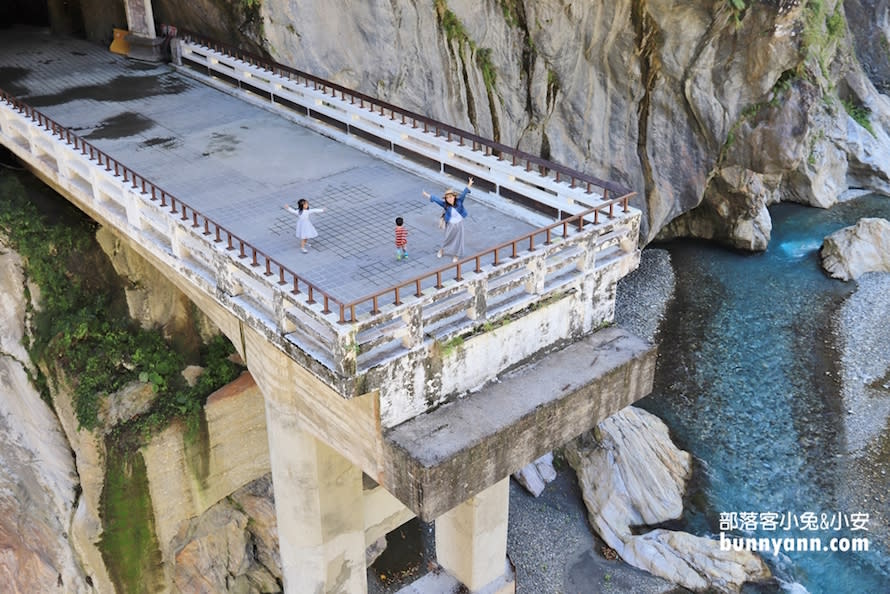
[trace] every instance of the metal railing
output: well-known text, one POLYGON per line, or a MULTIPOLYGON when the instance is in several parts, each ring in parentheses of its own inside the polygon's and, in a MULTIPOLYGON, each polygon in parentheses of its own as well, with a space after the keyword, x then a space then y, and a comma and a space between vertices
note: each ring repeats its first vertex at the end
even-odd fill
POLYGON ((227 251, 236 251, 239 259, 249 259, 250 266, 264 269, 263 276, 268 277, 278 275, 278 285, 292 285, 290 293, 297 294, 306 293, 308 304, 316 304, 316 298, 321 299, 324 314, 331 313, 331 304, 337 304, 343 313, 345 303, 297 274, 287 267, 178 198, 44 114, 0 88, 0 98, 19 112, 90 159, 116 177, 122 177, 122 181, 130 184, 151 202, 157 202, 162 207, 169 208, 169 214, 177 215, 181 224, 191 223, 191 229, 203 228, 202 235, 211 237, 214 243, 224 243, 227 251))
POLYGON ((217 52, 225 54, 279 76, 289 78, 331 96, 369 110, 413 128, 423 127, 424 131, 439 137, 445 136, 449 142, 453 141, 462 146, 470 145, 474 151, 479 150, 500 160, 510 159, 512 166, 522 167, 527 171, 536 170, 541 176, 552 177, 557 183, 568 183, 572 189, 583 185, 590 194, 595 186, 603 190, 603 200, 608 200, 610 194, 617 196, 634 193, 618 184, 601 179, 505 145, 386 102, 283 64, 275 62, 225 43, 210 39, 191 31, 179 29, 178 34, 181 38, 204 46, 217 52))
POLYGON ((371 110, 378 110, 415 127, 421 125, 436 136, 447 135, 448 141, 471 142, 474 150, 484 149, 488 155, 495 155, 500 159, 508 155, 514 166, 523 163, 528 172, 534 165, 543 176, 552 174, 557 182, 568 177, 572 188, 579 183, 585 184, 589 193, 593 185, 602 189, 603 197, 601 203, 563 220, 537 229, 496 246, 424 274, 348 302, 335 296, 314 284, 210 218, 42 113, 0 88, 0 97, 37 124, 61 139, 116 177, 120 177, 149 200, 169 209, 169 214, 177 215, 181 224, 188 224, 218 244, 222 243, 227 251, 234 251, 239 259, 249 259, 250 267, 263 269, 262 277, 277 277, 277 285, 290 285, 290 292, 296 296, 305 292, 309 305, 321 301, 323 314, 337 313, 339 323, 355 323, 359 317, 357 310, 369 306, 371 315, 379 314, 381 299, 391 298, 394 305, 401 305, 406 287, 416 297, 422 296, 422 286, 433 279, 436 290, 443 288, 443 277, 453 271, 455 281, 461 281, 465 265, 472 264, 474 272, 481 273, 484 262, 490 261, 495 267, 502 263, 501 251, 509 251, 509 258, 515 258, 523 251, 534 252, 538 238, 543 240, 539 245, 551 245, 553 231, 560 228, 564 238, 575 225, 580 233, 588 223, 599 224, 601 214, 611 219, 617 204, 626 214, 629 209, 629 199, 635 194, 618 185, 576 171, 383 102, 289 67, 274 63, 190 32, 183 35, 219 51, 231 52, 235 57, 251 64, 289 77, 298 76, 307 84, 320 85, 324 92, 340 93, 341 99, 368 105, 371 110), (619 195, 608 199, 610 191, 619 195))
POLYGON ((473 151, 485 151, 486 156, 496 156, 500 162, 509 157, 511 166, 520 166, 527 172, 535 168, 539 175, 549 177, 558 183, 567 183, 572 189, 582 183, 589 195, 596 186, 603 194, 598 204, 559 222, 540 228, 497 246, 424 274, 340 305, 339 322, 355 322, 358 318, 357 309, 369 303, 371 315, 380 313, 380 300, 390 295, 394 305, 399 305, 406 289, 416 297, 421 297, 424 283, 435 278, 434 288, 441 289, 443 276, 453 269, 456 282, 462 280, 463 265, 473 263, 475 272, 480 274, 483 260, 489 256, 496 267, 500 262, 499 252, 508 246, 514 259, 520 251, 518 245, 528 242, 528 252, 535 251, 535 238, 544 235, 544 244, 550 245, 552 230, 562 226, 564 237, 570 225, 577 223, 580 232, 592 214, 594 225, 599 224, 601 214, 613 219, 615 206, 619 205, 626 214, 629 210, 629 200, 635 193, 617 184, 588 175, 418 114, 318 77, 208 38, 190 31, 180 31, 179 35, 182 39, 307 87, 333 98, 383 116, 388 115, 391 121, 417 129, 422 126, 424 132, 464 146, 471 143, 473 151))
POLYGON ((451 270, 455 271, 455 281, 462 281, 462 267, 467 264, 474 264, 473 272, 481 274, 483 261, 489 258, 494 266, 501 264, 500 252, 506 249, 509 253, 508 258, 517 258, 521 249, 520 244, 528 243, 528 253, 536 250, 535 238, 544 235, 542 245, 551 245, 553 229, 562 228, 561 237, 568 237, 569 227, 577 227, 578 232, 582 231, 586 223, 585 218, 592 214, 594 219, 593 225, 599 224, 599 213, 604 208, 609 211, 609 218, 614 217, 614 207, 619 204, 626 213, 629 208, 629 199, 633 194, 627 194, 558 222, 535 230, 468 257, 459 260, 409 280, 394 285, 342 305, 349 313, 349 321, 356 321, 356 308, 370 301, 372 305, 371 314, 380 314, 379 300, 391 294, 393 298, 392 305, 401 305, 401 291, 406 288, 414 290, 413 296, 422 298, 422 286, 425 281, 435 278, 434 288, 439 289, 443 288, 443 276, 451 270))

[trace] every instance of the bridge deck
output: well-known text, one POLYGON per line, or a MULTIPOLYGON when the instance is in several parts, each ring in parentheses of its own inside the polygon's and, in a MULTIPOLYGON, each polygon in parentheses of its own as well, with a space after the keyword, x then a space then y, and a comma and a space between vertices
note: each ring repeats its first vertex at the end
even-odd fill
MULTIPOLYGON (((6 29, 0 37, 0 86, 73 131, 113 157, 337 297, 351 300, 412 278, 443 263, 434 256, 442 235, 436 224, 440 209, 422 198, 422 189, 439 195, 445 188, 201 83, 165 65, 141 63, 109 52, 106 48, 33 29, 6 29), (297 198, 307 198, 312 206, 326 209, 312 218, 320 234, 306 254, 301 254, 294 235, 295 217, 281 208, 285 202, 295 205, 297 198), (395 261, 393 230, 395 216, 403 216, 409 231, 409 260, 395 261)), ((532 230, 533 225, 472 199, 468 199, 467 254, 472 254, 532 230)))

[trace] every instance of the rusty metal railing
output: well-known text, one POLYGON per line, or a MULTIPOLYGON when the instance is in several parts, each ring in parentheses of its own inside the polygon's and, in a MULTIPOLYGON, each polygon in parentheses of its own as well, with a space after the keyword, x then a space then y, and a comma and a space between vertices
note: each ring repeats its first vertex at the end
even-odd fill
MULTIPOLYGON (((337 311, 339 323, 355 323, 358 319, 357 309, 370 303, 372 316, 379 313, 380 300, 391 295, 395 305, 400 305, 404 288, 414 288, 414 296, 421 296, 423 283, 435 278, 435 288, 442 288, 443 277, 453 271, 455 280, 461 282, 465 264, 472 263, 474 272, 481 273, 484 260, 489 259, 494 266, 501 264, 501 250, 508 249, 511 258, 516 258, 522 251, 534 252, 537 238, 543 238, 543 245, 550 245, 553 229, 562 228, 562 237, 567 236, 569 228, 575 224, 580 232, 586 224, 599 224, 600 214, 613 219, 616 204, 627 214, 629 207, 629 199, 635 194, 616 184, 604 181, 429 119, 281 65, 274 65, 275 69, 298 75, 315 84, 326 85, 343 96, 346 92, 352 97, 389 112, 433 128, 437 136, 444 132, 458 137, 461 142, 472 140, 475 151, 477 145, 486 147, 488 154, 509 155, 514 161, 525 160, 527 170, 533 163, 543 172, 553 172, 558 182, 561 174, 570 178, 573 188, 578 181, 587 184, 587 192, 593 184, 604 190, 601 203, 571 217, 537 229, 501 244, 414 278, 348 302, 333 295, 302 277, 281 263, 186 203, 37 110, 0 88, 0 97, 37 124, 61 139, 107 171, 129 183, 149 200, 169 209, 169 215, 178 215, 180 224, 189 224, 216 243, 225 243, 225 250, 237 252, 238 259, 249 259, 250 267, 263 269, 262 275, 267 278, 278 275, 277 285, 291 285, 290 292, 295 295, 305 292, 310 305, 322 301, 324 315, 337 311), (620 193, 617 198, 608 199, 609 190, 620 193), (586 221, 592 214, 593 222, 586 221), (527 251, 521 247, 527 243, 527 251)), ((238 52, 240 58, 264 66, 272 63, 243 52, 238 52)), ((238 51, 191 33, 184 33, 214 47, 218 46, 230 51, 238 51)))
POLYGON ((239 259, 250 259, 249 266, 256 268, 263 267, 263 276, 268 277, 278 275, 278 285, 291 285, 290 292, 296 295, 306 292, 307 304, 316 304, 317 298, 322 300, 324 314, 331 314, 331 304, 340 305, 341 311, 343 302, 309 281, 205 215, 182 200, 165 190, 39 111, 0 88, 0 98, 41 127, 62 140, 108 172, 128 183, 150 202, 158 202, 161 207, 169 208, 169 215, 177 215, 181 224, 189 223, 192 229, 203 227, 202 235, 211 237, 214 243, 224 243, 227 251, 236 251, 239 259))
POLYGON ((371 315, 380 313, 379 306, 380 298, 393 294, 393 305, 401 305, 401 291, 406 288, 413 288, 415 297, 422 297, 422 286, 425 281, 435 278, 434 288, 443 289, 443 275, 453 270, 455 275, 454 279, 458 282, 462 280, 462 267, 467 264, 474 264, 474 273, 482 273, 483 260, 490 257, 492 265, 497 266, 501 263, 500 251, 507 249, 510 253, 508 258, 516 258, 522 250, 519 246, 528 241, 528 253, 536 250, 535 238, 543 235, 543 245, 551 245, 553 229, 562 228, 562 237, 567 237, 569 228, 576 225, 579 233, 586 224, 599 224, 599 215, 605 209, 609 218, 613 218, 615 205, 620 206, 626 214, 629 209, 629 200, 634 193, 628 193, 553 224, 535 230, 493 247, 411 279, 359 298, 351 302, 341 305, 340 321, 344 321, 344 311, 349 313, 348 321, 353 322, 357 319, 356 308, 369 302, 372 304, 371 315), (589 223, 585 219, 593 214, 594 221, 589 223))
POLYGON ((386 102, 283 64, 275 62, 225 43, 210 39, 191 31, 179 29, 177 34, 182 38, 201 45, 277 75, 296 80, 307 87, 311 85, 313 89, 359 106, 414 128, 423 127, 424 131, 457 143, 461 146, 470 145, 474 151, 479 150, 503 160, 509 159, 513 166, 522 166, 527 171, 537 170, 540 175, 550 177, 559 183, 568 183, 572 189, 582 185, 591 194, 595 186, 603 190, 603 198, 608 201, 609 195, 622 196, 633 193, 618 184, 601 179, 505 145, 386 102))

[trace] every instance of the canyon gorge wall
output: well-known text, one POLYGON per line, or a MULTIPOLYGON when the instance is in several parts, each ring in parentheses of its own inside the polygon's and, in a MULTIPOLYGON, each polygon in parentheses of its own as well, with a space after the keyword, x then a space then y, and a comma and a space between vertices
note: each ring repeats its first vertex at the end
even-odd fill
POLYGON ((386 4, 339 0, 321 3, 304 0, 206 0, 185 4, 168 0, 154 0, 155 19, 211 36, 456 126, 628 186, 639 193, 634 203, 644 211, 642 241, 677 236, 704 237, 741 249, 764 250, 770 236, 769 204, 788 200, 826 208, 858 190, 890 194, 890 100, 880 91, 887 88, 890 7, 886 1, 788 0, 748 2, 715 1, 678 4, 661 0, 601 2, 486 0, 393 1, 386 4))

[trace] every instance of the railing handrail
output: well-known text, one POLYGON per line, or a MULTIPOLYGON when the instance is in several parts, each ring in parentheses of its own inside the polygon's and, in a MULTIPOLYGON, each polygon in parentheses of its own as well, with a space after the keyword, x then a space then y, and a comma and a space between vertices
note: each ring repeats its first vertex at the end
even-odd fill
POLYGON ((530 241, 529 252, 534 251, 534 237, 543 233, 547 236, 543 245, 551 245, 550 231, 558 227, 563 227, 562 237, 568 237, 568 227, 577 224, 579 232, 583 230, 586 217, 593 213, 595 218, 593 225, 598 224, 598 215, 605 207, 611 210, 619 203, 626 214, 629 209, 629 199, 635 194, 631 192, 622 196, 604 202, 577 214, 544 227, 540 227, 515 238, 438 268, 426 273, 340 305, 351 312, 350 321, 355 321, 354 307, 370 301, 373 305, 372 314, 379 313, 377 299, 391 293, 395 296, 395 305, 400 305, 399 292, 405 287, 413 284, 416 288, 415 297, 421 297, 419 286, 425 281, 436 277, 436 288, 441 288, 441 274, 452 269, 456 269, 456 280, 462 280, 461 266, 471 261, 475 261, 475 273, 481 273, 481 259, 493 254, 497 266, 499 250, 512 246, 512 257, 516 257, 517 245, 526 240, 530 241))
POLYGON ((596 186, 614 194, 622 196, 633 192, 627 188, 568 167, 477 135, 473 133, 419 114, 319 77, 299 70, 290 66, 276 62, 226 43, 210 39, 192 31, 177 29, 179 36, 184 36, 210 48, 240 59, 244 57, 249 58, 245 62, 262 67, 271 72, 286 71, 339 92, 343 95, 347 94, 381 108, 381 115, 384 110, 433 126, 436 130, 436 136, 441 131, 456 135, 462 140, 468 140, 487 147, 500 156, 506 154, 511 156, 515 165, 517 161, 526 162, 526 169, 530 170, 529 164, 535 164, 544 176, 550 171, 555 171, 557 182, 561 173, 570 178, 572 188, 576 187, 576 181, 584 182, 587 186, 586 192, 591 193, 590 186, 596 186))
POLYGON ((142 195, 151 194, 150 201, 160 200, 160 206, 166 207, 169 198, 171 210, 169 214, 181 213, 180 222, 189 220, 188 211, 192 213, 192 227, 200 227, 199 218, 204 222, 204 235, 215 235, 214 243, 222 243, 224 234, 228 250, 238 249, 240 258, 249 257, 245 252, 246 247, 252 252, 251 267, 261 266, 257 256, 265 259, 265 276, 273 276, 272 266, 278 267, 280 285, 289 284, 285 280, 285 273, 290 275, 293 286, 290 292, 295 295, 301 293, 300 284, 304 285, 308 290, 307 304, 316 304, 314 293, 319 292, 324 300, 323 314, 331 314, 330 301, 341 306, 343 302, 296 273, 188 204, 149 180, 46 115, 4 90, 0 87, 0 98, 53 134, 58 136, 84 155, 89 151, 89 160, 96 160, 98 165, 105 165, 106 171, 111 171, 113 166, 115 176, 123 175, 125 182, 130 181, 133 188, 140 189, 142 195), (141 180, 141 190, 136 179, 141 180))
MULTIPOLYGON (((421 283, 436 276, 436 287, 441 288, 441 275, 454 268, 457 281, 462 280, 461 265, 475 260, 475 273, 481 272, 481 259, 493 253, 497 265, 498 251, 512 245, 514 256, 518 244, 527 240, 531 242, 529 251, 533 251, 533 237, 543 233, 548 236, 544 244, 549 244, 550 231, 562 225, 565 237, 569 225, 578 222, 579 232, 584 227, 585 217, 594 214, 594 224, 598 224, 598 214, 608 207, 610 219, 615 205, 620 203, 625 213, 629 211, 629 200, 635 193, 619 186, 530 155, 400 108, 283 65, 275 65, 279 68, 350 94, 386 108, 435 125, 484 145, 524 158, 556 171, 562 171, 571 176, 573 187, 575 179, 603 187, 605 197, 610 189, 621 194, 565 219, 533 230, 513 239, 432 271, 348 302, 332 295, 309 281, 189 205, 39 111, 0 88, 0 97, 44 127, 65 140, 86 155, 89 147, 89 158, 111 171, 113 165, 116 176, 123 174, 125 182, 130 181, 133 188, 138 188, 137 179, 141 180, 141 191, 143 195, 151 194, 151 202, 160 199, 160 205, 165 208, 170 199, 170 214, 181 213, 180 222, 189 220, 188 211, 192 212, 192 227, 200 227, 199 218, 204 223, 204 235, 215 235, 214 243, 222 243, 224 234, 228 250, 238 249, 240 259, 248 258, 245 248, 251 252, 251 266, 259 267, 258 256, 265 260, 265 276, 273 276, 272 267, 277 267, 279 275, 278 285, 286 285, 285 274, 290 275, 293 286, 290 292, 295 295, 299 294, 301 283, 308 289, 307 304, 314 304, 316 291, 323 297, 323 314, 331 314, 331 302, 339 307, 339 323, 356 322, 355 308, 368 302, 372 304, 371 315, 379 314, 378 299, 390 293, 395 294, 395 303, 400 304, 399 291, 410 284, 418 288, 415 296, 419 297, 421 283)), ((265 64, 276 64, 253 55, 184 30, 183 34, 196 38, 210 47, 218 45, 265 64)))

